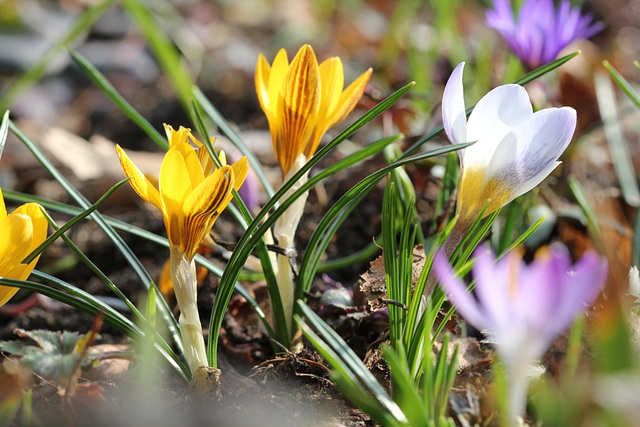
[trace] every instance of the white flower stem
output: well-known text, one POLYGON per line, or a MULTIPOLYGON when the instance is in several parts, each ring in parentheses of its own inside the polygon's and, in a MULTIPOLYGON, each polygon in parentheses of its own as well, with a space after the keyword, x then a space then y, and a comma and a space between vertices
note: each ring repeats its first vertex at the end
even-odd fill
MULTIPOLYGON (((304 212, 304 208, 309 192, 305 192, 277 219, 274 225, 274 235, 277 240, 278 245, 284 249, 295 249, 294 242, 297 229, 300 220, 304 212)), ((292 323, 292 319, 295 290, 294 277, 290 258, 285 255, 279 254, 277 262, 277 281, 288 333, 293 336, 292 323)), ((306 158, 301 154, 296 160, 288 174, 284 179, 284 183, 291 178, 306 162, 306 158)), ((286 192, 282 199, 284 201, 308 181, 308 174, 305 174, 295 185, 286 192)))
POLYGON ((186 356, 193 376, 199 367, 208 365, 204 340, 197 304, 197 284, 195 266, 194 261, 188 259, 178 246, 172 245, 170 249, 170 270, 175 294, 180 310, 179 324, 186 356))
POLYGON ((518 375, 512 372, 508 372, 509 390, 506 397, 508 401, 506 405, 507 411, 507 419, 508 425, 518 425, 518 419, 525 413, 529 380, 526 376, 518 375))

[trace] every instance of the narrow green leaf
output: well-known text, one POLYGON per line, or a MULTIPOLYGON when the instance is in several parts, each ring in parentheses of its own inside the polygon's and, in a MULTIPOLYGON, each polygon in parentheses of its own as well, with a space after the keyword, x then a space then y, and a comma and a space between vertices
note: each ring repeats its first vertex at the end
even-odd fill
MULTIPOLYGON (((603 61, 603 65, 609 72, 616 83, 633 103, 640 109, 640 95, 636 92, 628 81, 607 61, 603 61)), ((638 64, 637 60, 634 64, 638 64)))
MULTIPOLYGON (((32 153, 38 161, 82 208, 88 209, 91 205, 85 197, 76 189, 71 184, 47 158, 37 145, 30 139, 10 120, 10 129, 25 145, 32 153)), ((89 215, 103 231, 114 244, 137 275, 147 290, 151 286, 156 286, 146 270, 140 261, 122 239, 97 210, 89 215)), ((158 298, 160 312, 175 343, 181 355, 184 351, 179 330, 178 324, 166 302, 163 298, 158 298)))
POLYGON ((567 180, 571 191, 576 201, 580 207, 587 220, 587 228, 590 234, 599 248, 603 248, 604 246, 596 214, 595 213, 592 208, 587 195, 583 187, 577 179, 572 175, 570 175, 567 180))
MULTIPOLYGON (((80 214, 84 211, 79 208, 61 203, 9 190, 2 192, 6 199, 23 203, 27 203, 31 202, 40 204, 46 209, 74 216, 80 214)), ((155 243, 167 248, 170 246, 167 239, 165 238, 122 221, 105 216, 103 216, 106 222, 115 229, 132 234, 136 236, 155 243)), ((257 302, 250 294, 240 283, 236 282, 236 286, 235 290, 251 305, 256 313, 271 336, 275 336, 268 321, 265 314, 257 302)), ((201 265, 218 277, 222 276, 223 270, 208 259, 200 255, 196 255, 194 259, 197 264, 201 265)))
POLYGON ((402 422, 406 422, 406 418, 400 409, 387 394, 371 373, 364 365, 357 356, 338 334, 329 327, 309 308, 303 302, 299 300, 298 305, 308 322, 312 324, 329 347, 335 352, 335 357, 341 362, 336 365, 341 366, 344 371, 352 373, 357 379, 378 401, 394 418, 402 422))
POLYGON ((245 144, 243 140, 212 103, 204 95, 196 85, 192 89, 193 95, 196 102, 219 128, 222 132, 240 151, 248 159, 251 166, 256 173, 264 188, 267 194, 271 198, 274 194, 274 190, 260 162, 249 147, 245 144))
POLYGON ((192 76, 186 67, 173 43, 162 29, 147 5, 142 0, 120 0, 121 5, 148 41, 150 47, 161 66, 173 85, 184 107, 188 112, 188 102, 191 96, 191 89, 194 83, 192 76))
POLYGON ((162 149, 167 150, 168 144, 164 136, 157 131, 132 105, 121 96, 115 88, 98 69, 83 56, 69 47, 68 51, 75 62, 83 71, 109 98, 114 104, 142 130, 162 149))
POLYGON ((237 247, 229 261, 227 267, 219 285, 217 297, 214 303, 209 329, 211 334, 208 347, 208 358, 213 367, 217 366, 217 353, 218 337, 222 319, 222 313, 226 308, 231 297, 234 285, 252 249, 281 214, 300 196, 319 181, 318 177, 313 177, 303 186, 286 200, 280 206, 269 218, 265 219, 270 211, 289 189, 299 181, 310 169, 339 144, 356 132, 360 128, 386 110, 409 90, 414 84, 408 84, 391 95, 366 113, 315 154, 289 181, 285 182, 282 186, 266 204, 251 223, 238 243, 237 247))
POLYGON ((17 96, 35 84, 45 73, 49 65, 62 50, 64 46, 71 43, 75 40, 82 34, 88 31, 93 25, 112 4, 114 0, 104 0, 95 2, 84 11, 73 24, 67 33, 42 55, 38 61, 15 81, 11 84, 10 88, 6 91, 0 100, 0 112, 9 109, 17 96))
MULTIPOLYGON (((145 339, 144 335, 140 329, 128 319, 120 313, 95 297, 76 287, 44 273, 34 270, 31 276, 45 282, 45 284, 29 281, 21 281, 12 279, 0 278, 0 285, 17 287, 31 290, 71 306, 92 315, 96 315, 101 311, 104 315, 105 322, 126 335, 136 339, 145 339)), ((156 348, 172 367, 186 379, 189 374, 189 367, 177 357, 169 347, 163 348, 157 343, 156 348)))
POLYGON ((636 207, 640 206, 640 193, 630 151, 624 133, 621 123, 621 119, 618 113, 616 96, 611 81, 602 73, 600 72, 595 74, 594 81, 600 115, 602 119, 609 150, 617 177, 619 182, 624 200, 631 206, 636 207))
POLYGON ((570 60, 577 56, 581 54, 581 51, 575 51, 550 63, 528 73, 524 76, 514 82, 515 84, 524 85, 532 81, 537 79, 559 67, 570 60))
POLYGON ((22 262, 24 264, 28 264, 38 256, 59 237, 71 228, 89 215, 102 205, 103 202, 108 198, 119 188, 130 179, 125 179, 114 185, 111 189, 110 189, 94 204, 73 218, 58 229, 28 255, 22 262))

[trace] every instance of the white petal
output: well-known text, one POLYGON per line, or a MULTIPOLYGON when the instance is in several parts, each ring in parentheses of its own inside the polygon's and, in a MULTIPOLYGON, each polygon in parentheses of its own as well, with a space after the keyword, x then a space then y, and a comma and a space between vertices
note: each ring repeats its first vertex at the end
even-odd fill
POLYGON ((545 109, 535 113, 530 119, 516 127, 501 140, 485 172, 485 179, 495 178, 505 183, 505 186, 512 188, 512 199, 527 192, 537 185, 559 165, 558 159, 570 142, 576 125, 576 112, 571 107, 545 109))
POLYGON ((454 70, 448 80, 443 93, 442 110, 443 125, 446 133, 451 143, 462 143, 467 142, 466 131, 466 112, 464 98, 462 77, 465 63, 461 62, 454 70))
POLYGON ((531 118, 533 114, 531 104, 526 90, 518 85, 509 84, 497 87, 491 91, 480 100, 469 117, 467 125, 467 140, 479 142, 467 148, 463 159, 466 165, 474 164, 484 168, 488 165, 498 145, 507 134, 515 127, 531 118))

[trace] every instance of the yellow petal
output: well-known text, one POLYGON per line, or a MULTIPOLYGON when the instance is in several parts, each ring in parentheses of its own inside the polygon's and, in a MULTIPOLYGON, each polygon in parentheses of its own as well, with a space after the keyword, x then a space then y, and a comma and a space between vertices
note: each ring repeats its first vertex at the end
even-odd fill
POLYGON ((233 170, 234 178, 234 187, 237 192, 245 180, 248 173, 249 167, 249 163, 246 157, 242 157, 242 158, 231 166, 233 170))
POLYGON ((177 132, 170 125, 164 124, 165 131, 166 133, 170 148, 175 145, 182 143, 188 143, 188 137, 190 134, 190 129, 181 126, 177 132))
POLYGON ((1 188, 0 191, 0 221, 4 220, 7 216, 7 213, 3 195, 1 188))
POLYGON ((322 93, 319 113, 318 115, 319 119, 323 119, 329 116, 336 108, 342 94, 344 87, 344 73, 342 63, 340 59, 335 56, 324 61, 319 67, 322 93))
MULTIPOLYGON (((26 215, 20 214, 10 214, 5 220, 0 223, 0 276, 8 278, 23 280, 29 275, 33 267, 30 268, 21 262, 30 252, 31 243, 33 231, 31 218, 26 215)), ((4 304, 17 292, 19 288, 4 286, 0 286, 0 305, 4 304)))
POLYGON ((16 269, 24 258, 30 253, 31 243, 33 232, 33 227, 31 218, 27 215, 16 213, 14 212, 0 223, 0 276, 17 279, 19 278, 15 273, 16 269))
POLYGON ((231 190, 234 184, 233 171, 231 166, 225 166, 217 169, 210 175, 197 187, 193 191, 186 199, 183 206, 185 219, 183 231, 183 244, 181 248, 189 260, 193 258, 199 246, 215 220, 230 201, 231 190))
POLYGON ((186 180, 189 184, 189 189, 191 190, 204 180, 204 175, 200 158, 195 149, 188 143, 181 143, 169 148, 172 150, 179 152, 183 158, 188 174, 180 177, 182 180, 186 180))
POLYGON ((456 211, 459 216, 459 222, 472 224, 484 209, 484 217, 490 214, 504 205, 505 201, 510 199, 512 192, 510 187, 504 185, 504 181, 496 179, 485 181, 485 170, 478 168, 469 169, 463 167, 460 172, 460 181, 458 190, 457 205, 456 211))
POLYGON ((271 68, 264 55, 260 54, 256 65, 255 76, 255 84, 257 96, 262 109, 264 111, 268 118, 273 108, 272 105, 273 100, 269 95, 269 79, 271 68))
POLYGON ((184 201, 192 190, 191 184, 188 180, 189 175, 183 155, 177 150, 172 148, 167 151, 162 164, 159 179, 159 187, 162 200, 162 211, 165 219, 165 223, 169 240, 172 245, 179 245, 182 240, 184 219, 183 208, 184 201))
POLYGON ((310 46, 305 45, 300 50, 290 65, 283 88, 281 116, 279 120, 280 127, 276 147, 276 153, 283 177, 288 172, 295 160, 303 150, 308 140, 312 135, 319 108, 320 90, 320 76, 316 58, 310 46))
POLYGON ((126 176, 130 178, 130 183, 132 187, 140 197, 156 206, 161 210, 163 209, 158 189, 153 185, 131 161, 124 151, 118 144, 116 147, 121 165, 126 176))
POLYGON ((372 69, 369 69, 359 77, 342 92, 338 101, 333 110, 328 111, 327 115, 319 118, 318 122, 313 134, 303 152, 307 158, 311 157, 316 151, 322 137, 326 132, 329 129, 344 120, 347 116, 355 107, 362 96, 372 73, 372 69))
MULTIPOLYGON (((21 205, 11 215, 17 214, 18 215, 25 215, 31 218, 32 226, 32 235, 31 244, 29 248, 29 253, 38 247, 46 239, 48 226, 48 222, 41 206, 35 203, 29 203, 21 205)), ((34 265, 37 258, 33 261, 34 265)))
POLYGON ((289 69, 289 64, 287 54, 285 50, 281 49, 276 56, 269 71, 268 83, 269 103, 269 110, 276 111, 278 100, 280 98, 287 73, 289 69))
POLYGON ((341 96, 336 109, 331 113, 331 117, 327 117, 327 128, 330 128, 344 120, 350 112, 354 109, 361 98, 372 74, 372 69, 370 68, 360 76, 344 90, 341 96))

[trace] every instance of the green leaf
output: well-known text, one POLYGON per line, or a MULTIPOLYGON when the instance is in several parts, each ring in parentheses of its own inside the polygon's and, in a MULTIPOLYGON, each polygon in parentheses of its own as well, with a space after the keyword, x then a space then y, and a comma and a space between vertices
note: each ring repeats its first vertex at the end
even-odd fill
POLYGON ((59 228, 25 258, 21 263, 28 264, 32 261, 39 255, 59 237, 93 212, 109 197, 119 188, 130 179, 125 179, 114 185, 110 190, 109 190, 94 204, 70 220, 63 226, 59 228))
POLYGON ((640 193, 629 147, 625 137, 623 128, 621 124, 622 120, 618 112, 616 96, 612 83, 602 72, 595 74, 594 81, 599 110, 603 123, 605 134, 607 141, 615 172, 619 182, 623 197, 627 204, 634 207, 640 206, 640 193))
MULTIPOLYGON (((389 396, 371 373, 364 365, 357 356, 338 334, 329 327, 309 308, 302 301, 298 300, 298 306, 306 318, 316 329, 326 344, 315 348, 319 351, 326 352, 330 357, 326 360, 345 378, 349 378, 354 388, 362 389, 371 394, 388 414, 400 423, 407 423, 406 418, 401 410, 389 396)), ((299 317, 297 319, 304 333, 307 338, 314 337, 317 344, 319 341, 316 336, 299 317)))
POLYGON ((219 332, 222 325, 222 318, 232 294, 234 286, 247 258, 260 239, 268 232, 269 228, 275 221, 294 201, 315 184, 326 176, 322 175, 319 179, 316 175, 285 201, 281 203, 280 207, 267 218, 271 210, 291 187, 297 183, 308 171, 333 149, 367 123, 379 115, 387 109, 410 89, 413 84, 409 84, 397 91, 365 114, 320 150, 295 174, 286 182, 282 186, 257 215, 244 233, 228 263, 218 289, 217 297, 215 301, 209 326, 211 334, 208 345, 208 360, 212 367, 217 367, 217 349, 219 332))
MULTIPOLYGON (((551 63, 532 71, 514 82, 514 84, 524 85, 544 75, 557 68, 576 56, 580 54, 580 51, 576 51, 557 60, 551 63)), ((425 135, 406 150, 403 156, 404 157, 411 155, 421 146, 433 138, 444 130, 444 126, 440 126, 425 135)), ((469 115, 475 107, 475 105, 466 109, 466 115, 469 115)))
MULTIPOLYGON (((113 308, 92 295, 74 286, 47 274, 34 269, 30 278, 36 278, 45 282, 44 284, 31 281, 21 281, 13 279, 0 278, 0 285, 17 287, 34 291, 69 305, 94 316, 101 312, 103 313, 105 322, 126 335, 134 339, 146 339, 144 333, 133 322, 113 308)), ((184 379, 188 379, 190 372, 188 365, 176 355, 172 349, 167 345, 157 331, 155 331, 155 348, 162 356, 184 379)))
MULTIPOLYGON (((633 103, 640 109, 640 95, 636 92, 628 81, 607 61, 603 61, 603 65, 609 72, 616 83, 633 103)), ((636 60, 635 64, 638 66, 638 62, 636 60)))
POLYGON ((191 96, 191 89, 194 84, 193 78, 182 60, 180 55, 171 39, 166 34, 158 22, 153 15, 149 6, 142 1, 138 0, 120 0, 120 3, 124 9, 138 28, 146 38, 150 48, 174 87, 186 111, 188 111, 188 103, 191 96))
POLYGON ((168 148, 168 144, 165 138, 127 101, 123 98, 101 72, 94 66, 83 56, 69 47, 68 51, 75 62, 85 73, 109 98, 115 105, 141 129, 160 147, 166 151, 168 148))
MULTIPOLYGON (((84 209, 88 209, 91 205, 85 197, 76 189, 71 184, 47 158, 35 143, 10 121, 10 129, 25 145, 42 165, 79 205, 84 209)), ((97 210, 90 214, 89 218, 93 219, 96 223, 113 243, 140 279, 146 290, 151 286, 156 286, 146 270, 140 261, 122 239, 97 210)), ((181 355, 184 351, 181 339, 178 324, 166 302, 163 298, 158 298, 158 307, 164 321, 181 355)))
POLYGON ((112 4, 114 0, 105 0, 94 2, 80 14, 67 33, 42 55, 36 63, 16 80, 4 94, 0 100, 0 112, 9 109, 12 105, 16 97, 33 85, 44 75, 50 63, 55 59, 56 55, 60 54, 65 45, 70 44, 82 34, 88 31, 93 25, 112 4))
MULTIPOLYGON (((17 329, 16 333, 23 338, 27 338, 32 341, 16 341, 10 342, 4 341, 0 342, 0 350, 21 356, 20 361, 32 369, 35 373, 61 385, 66 385, 72 377, 78 374, 78 369, 82 366, 90 363, 91 359, 83 347, 76 351, 76 349, 86 336, 78 333, 65 331, 59 332, 44 330, 37 330, 27 331, 23 329, 17 329)), ((94 334, 91 330, 88 334, 94 334)))

